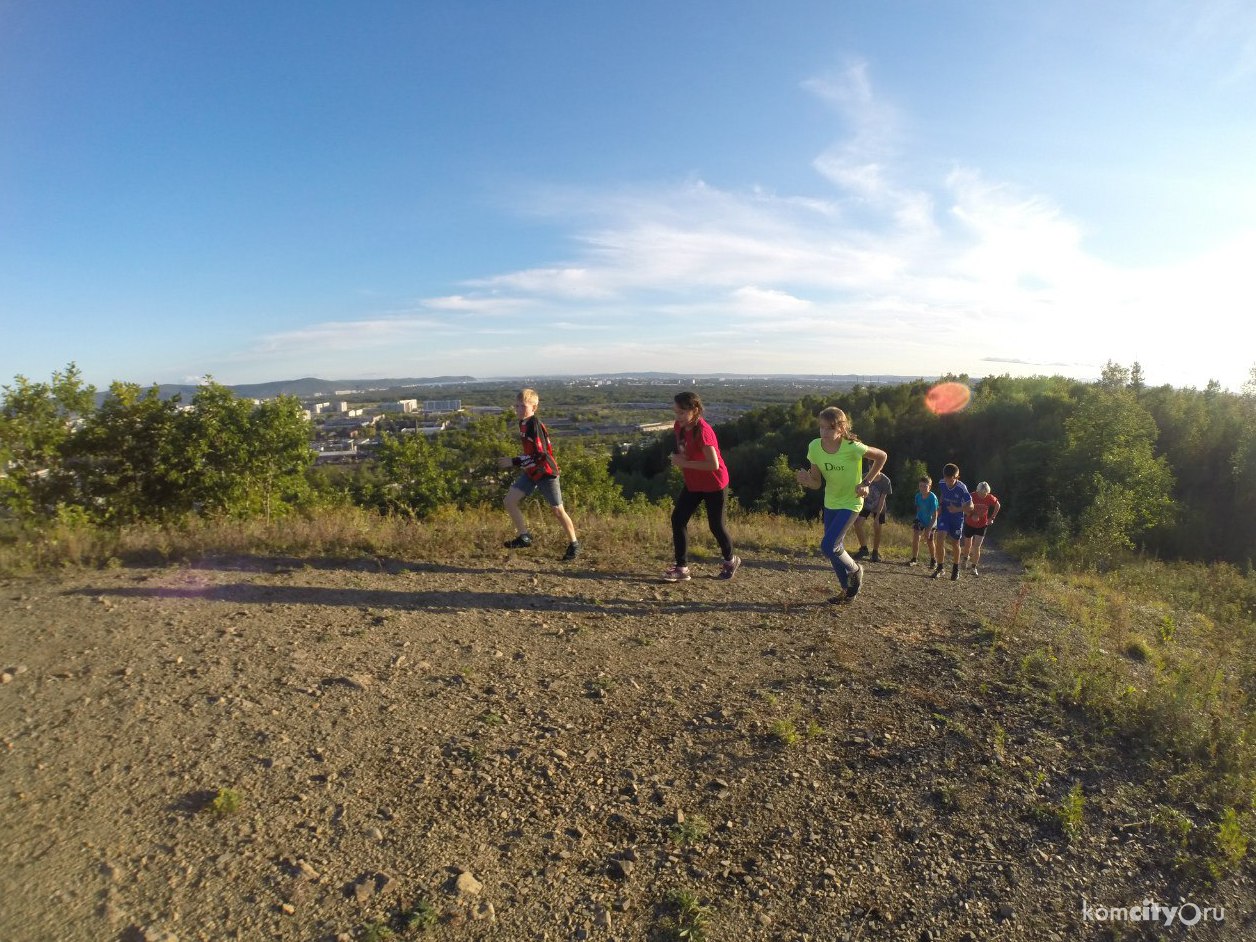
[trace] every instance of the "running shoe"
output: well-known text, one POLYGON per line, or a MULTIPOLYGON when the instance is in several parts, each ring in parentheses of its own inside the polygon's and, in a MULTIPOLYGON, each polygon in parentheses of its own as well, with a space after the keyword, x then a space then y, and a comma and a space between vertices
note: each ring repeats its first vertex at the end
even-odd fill
POLYGON ((951 579, 953 581, 958 581, 960 572, 960 568, 958 564, 952 564, 951 579))
POLYGON ((918 564, 918 560, 914 557, 908 561, 907 565, 910 567, 916 567, 918 564))
POLYGON ((688 566, 673 565, 666 570, 663 575, 663 579, 670 582, 689 581, 692 577, 688 566))
POLYGON ((930 557, 929 564, 929 568, 935 568, 938 564, 934 557, 930 557))
POLYGON ((852 555, 854 559, 863 559, 869 557, 869 551, 866 546, 862 546, 852 555))
POLYGON ((873 550, 868 558, 870 562, 876 563, 881 561, 881 557, 878 550, 873 550))
POLYGON ((572 541, 569 544, 562 558, 563 561, 570 561, 575 559, 580 553, 580 545, 578 541, 572 541))
POLYGON ((974 567, 971 572, 972 577, 978 577, 980 574, 978 568, 974 567))
POLYGON ((849 580, 846 594, 849 599, 853 600, 860 592, 864 570, 860 565, 855 572, 849 574, 849 580))
POLYGON ((518 536, 513 539, 504 542, 505 548, 518 549, 527 548, 531 547, 533 541, 530 534, 526 533, 518 536))
POLYGON ((935 565, 931 574, 930 578, 935 579, 939 578, 943 570, 943 565, 935 565))
POLYGON ((727 560, 722 563, 720 572, 718 578, 727 580, 732 579, 741 564, 740 557, 734 556, 729 560, 727 560))

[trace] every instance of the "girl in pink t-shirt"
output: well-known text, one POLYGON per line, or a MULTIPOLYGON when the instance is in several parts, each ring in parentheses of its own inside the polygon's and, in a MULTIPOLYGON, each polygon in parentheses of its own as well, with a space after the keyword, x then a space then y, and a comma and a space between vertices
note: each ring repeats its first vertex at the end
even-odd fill
POLYGON ((687 525, 700 504, 705 504, 709 527, 724 556, 719 578, 731 579, 742 561, 735 555, 725 522, 726 491, 729 480, 714 431, 702 417, 703 408, 699 395, 691 392, 681 392, 674 397, 674 430, 676 449, 672 456, 672 463, 683 472, 684 486, 676 499, 671 519, 676 563, 665 571, 664 579, 668 581, 688 581, 691 577, 687 561, 687 525))

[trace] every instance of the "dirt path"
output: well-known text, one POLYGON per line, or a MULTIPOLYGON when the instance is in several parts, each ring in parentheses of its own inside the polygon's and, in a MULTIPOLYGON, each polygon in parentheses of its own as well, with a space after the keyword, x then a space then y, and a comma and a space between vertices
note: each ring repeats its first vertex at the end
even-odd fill
MULTIPOLYGON (((932 581, 901 563, 869 564, 865 592, 852 606, 825 605, 834 578, 817 556, 751 558, 732 582, 718 581, 710 564, 689 584, 665 585, 649 570, 590 561, 568 568, 537 553, 473 565, 430 565, 372 560, 213 559, 192 566, 83 572, 0 583, 0 640, 8 681, 0 689, 0 814, 6 869, 0 940, 348 940, 426 899, 440 918, 426 937, 450 939, 661 939, 672 889, 689 889, 711 906, 709 939, 1099 939, 1102 926, 1082 921, 1082 901, 1115 907, 1174 892, 1141 832, 1120 827, 1142 815, 1113 758, 1092 747, 1084 761, 1051 710, 1027 698, 989 632, 1017 610, 1019 566, 993 553, 980 579, 932 581), (1045 813, 1077 781, 1087 789, 1085 828, 1069 843, 1045 813), (221 787, 239 791, 241 810, 223 816, 206 807, 221 787)), ((1233 909, 1227 924, 1196 926, 1191 938, 1250 938, 1233 909)))

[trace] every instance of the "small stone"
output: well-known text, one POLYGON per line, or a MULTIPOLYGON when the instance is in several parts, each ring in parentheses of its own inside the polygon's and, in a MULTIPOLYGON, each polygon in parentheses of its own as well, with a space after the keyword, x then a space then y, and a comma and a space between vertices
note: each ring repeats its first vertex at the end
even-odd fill
POLYGON ((460 895, 477 895, 483 890, 483 885, 470 871, 463 871, 456 879, 454 885, 455 891, 460 895))
POLYGON ((287 915, 291 915, 295 914, 296 910, 295 906, 289 903, 284 903, 279 907, 283 913, 287 915))
POLYGON ((634 865, 631 861, 619 859, 612 859, 608 865, 608 873, 613 879, 622 880, 629 879, 634 865))
POLYGON ((472 919, 478 921, 486 921, 491 923, 495 923, 496 917, 494 905, 488 901, 481 901, 475 907, 472 912, 472 919))
POLYGON ((376 890, 376 884, 374 876, 362 876, 353 884, 352 891, 356 901, 360 903, 369 900, 374 894, 376 890))

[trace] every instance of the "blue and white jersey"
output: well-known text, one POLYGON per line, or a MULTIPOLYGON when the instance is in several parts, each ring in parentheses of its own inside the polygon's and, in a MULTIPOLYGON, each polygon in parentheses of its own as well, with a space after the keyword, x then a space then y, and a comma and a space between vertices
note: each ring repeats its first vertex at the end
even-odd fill
POLYGON ((957 479, 954 485, 949 486, 944 479, 938 483, 936 488, 940 504, 940 512, 945 515, 962 514, 964 510, 971 502, 971 495, 965 484, 957 479))

